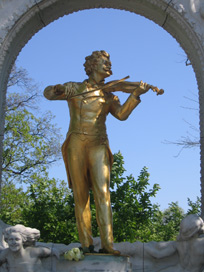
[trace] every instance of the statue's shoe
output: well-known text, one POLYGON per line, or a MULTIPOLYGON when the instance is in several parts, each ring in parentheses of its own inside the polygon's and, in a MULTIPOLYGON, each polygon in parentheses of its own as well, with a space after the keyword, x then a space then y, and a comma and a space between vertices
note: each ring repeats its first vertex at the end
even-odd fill
POLYGON ((101 253, 110 254, 117 255, 121 255, 121 252, 117 250, 112 247, 105 247, 107 248, 103 248, 98 251, 101 253))
POLYGON ((88 246, 90 247, 82 247, 84 248, 80 247, 81 252, 82 250, 84 254, 87 253, 98 253, 94 250, 94 246, 92 245, 88 246))

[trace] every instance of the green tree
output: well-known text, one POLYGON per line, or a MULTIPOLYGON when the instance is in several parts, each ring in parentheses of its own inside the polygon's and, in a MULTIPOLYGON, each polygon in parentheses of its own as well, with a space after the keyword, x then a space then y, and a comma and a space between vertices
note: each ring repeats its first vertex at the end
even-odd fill
POLYGON ((22 208, 26 206, 29 201, 27 194, 24 192, 22 187, 16 188, 16 187, 13 183, 9 182, 2 187, 1 211, 0 215, 0 219, 4 222, 10 225, 14 225, 22 223, 22 208))
POLYGON ((49 179, 47 173, 44 173, 44 175, 40 174, 40 175, 35 174, 32 176, 33 182, 28 186, 27 194, 29 201, 27 205, 23 206, 22 215, 22 221, 25 225, 39 229, 41 232, 41 239, 45 242, 63 243, 67 244, 78 241, 78 236, 76 226, 74 211, 73 196, 68 189, 67 184, 63 181, 58 181, 55 179, 49 179))
POLYGON ((156 220, 157 221, 154 220, 157 232, 158 230, 160 234, 159 236, 160 240, 165 241, 171 240, 175 240, 179 232, 180 226, 181 221, 185 216, 184 210, 180 207, 179 208, 178 202, 172 202, 168 205, 170 206, 163 212, 161 217, 160 217, 160 220, 158 220, 159 218, 155 218, 156 220))
POLYGON ((26 71, 24 69, 14 66, 9 79, 8 86, 8 93, 6 110, 4 144, 3 157, 3 164, 2 168, 3 172, 2 178, 3 184, 14 181, 17 182, 31 182, 30 176, 34 173, 42 172, 51 164, 60 158, 61 155, 59 142, 60 138, 59 131, 53 123, 53 115, 49 112, 41 113, 38 108, 39 96, 37 87, 28 76, 26 71), (22 89, 20 94, 19 89, 22 89))
POLYGON ((119 151, 117 154, 114 154, 114 162, 111 177, 111 194, 113 213, 114 237, 117 242, 126 241, 132 242, 137 240, 145 242, 154 240, 157 241, 175 240, 178 233, 181 221, 185 215, 183 210, 179 207, 177 202, 170 203, 168 209, 161 211, 159 205, 152 203, 151 199, 156 196, 157 193, 160 188, 158 184, 153 184, 152 188, 150 187, 149 178, 149 174, 146 167, 142 169, 136 181, 132 175, 130 175, 125 177, 124 160, 122 155, 119 151))
POLYGON ((45 170, 48 165, 56 161, 58 157, 58 153, 59 147, 56 143, 56 139, 50 131, 50 128, 48 131, 48 125, 51 120, 51 115, 46 114, 44 117, 37 118, 30 112, 25 109, 21 110, 16 110, 6 115, 5 134, 4 142, 3 161, 3 179, 4 183, 11 181, 20 182, 26 182, 31 181, 30 176, 35 172, 40 172, 45 170))
POLYGON ((60 146, 60 138, 59 131, 53 123, 54 116, 49 112, 42 113, 38 107, 39 99, 42 95, 39 94, 38 86, 29 78, 25 69, 17 68, 14 64, 8 83, 8 91, 6 109, 5 132, 4 139, 3 162, 2 168, 3 168, 1 191, 0 208, 1 209, 0 218, 5 222, 12 225, 22 222, 22 208, 28 204, 30 200, 27 195, 19 185, 19 183, 28 183, 33 181, 33 177, 39 173, 43 174, 52 163, 59 159, 61 155, 60 146), (17 188, 15 185, 18 183, 17 188))
MULTIPOLYGON (((146 168, 142 169, 139 177, 135 180, 132 175, 125 177, 125 173, 123 157, 119 151, 114 157, 114 162, 111 177, 112 205, 113 213, 114 237, 116 242, 127 241, 133 242, 137 240, 144 242, 153 241, 162 241, 175 240, 178 234, 180 223, 185 215, 184 211, 180 208, 177 202, 172 202, 166 210, 161 211, 159 205, 152 204, 151 198, 155 196, 160 187, 156 184, 151 187, 149 184, 149 174, 146 168)), ((32 181, 28 187, 27 192, 23 192, 22 188, 16 189, 13 183, 4 186, 4 197, 2 201, 3 207, 1 215, 1 219, 6 223, 13 225, 20 223, 28 226, 37 228, 41 230, 41 240, 48 242, 57 242, 67 244, 78 241, 78 237, 74 212, 74 202, 73 195, 69 190, 66 183, 53 179, 49 179, 48 174, 46 172, 32 175, 32 181)), ((93 237, 99 236, 99 233, 96 221, 96 213, 92 192, 91 195, 93 237)), ((200 199, 195 202, 188 200, 189 208, 188 213, 194 213, 200 209, 200 199)))
MULTIPOLYGON (((114 155, 114 162, 111 177, 111 187, 114 228, 114 237, 117 242, 124 241, 147 240, 148 234, 143 235, 143 228, 152 218, 155 213, 157 206, 152 204, 150 198, 155 196, 160 187, 156 183, 152 188, 148 189, 149 185, 149 175, 146 168, 142 169, 137 181, 131 175, 127 177, 124 177, 125 170, 123 166, 124 163, 123 158, 120 152, 114 155)), ((42 174, 40 175, 33 175, 33 180, 28 189, 27 195, 28 193, 29 203, 23 209, 23 221, 26 225, 40 229, 42 240, 48 242, 48 241, 64 243, 74 242, 78 240, 74 211, 74 203, 73 196, 67 188, 67 185, 62 182, 58 182, 54 179, 49 179, 47 175, 42 176, 42 174)), ((92 226, 93 236, 99 236, 99 233, 96 220, 96 212, 94 202, 93 195, 91 192, 92 226)))
MULTIPOLYGON (((146 167, 143 168, 137 180, 137 182, 132 175, 130 175, 125 177, 124 160, 122 155, 119 151, 118 153, 114 154, 114 162, 112 167, 110 188, 111 192, 111 198, 113 218, 114 234, 115 242, 128 241, 132 242, 138 240, 145 240, 146 234, 143 238, 143 229, 145 225, 152 217, 155 212, 156 206, 151 203, 151 197, 155 197, 157 192, 159 188, 158 184, 154 184, 152 189, 148 189, 149 185, 149 174, 146 167)), ((99 236, 99 232, 96 220, 96 209, 95 209, 93 193, 91 191, 91 201, 90 199, 92 214, 92 231, 94 237, 99 236)))
POLYGON ((189 208, 187 212, 187 216, 189 214, 198 214, 196 215, 201 216, 201 198, 197 197, 196 201, 194 202, 190 200, 190 198, 187 199, 189 208))
POLYGON ((131 175, 124 177, 124 160, 122 155, 119 151, 117 154, 114 154, 114 161, 111 176, 111 197, 113 213, 114 235, 117 242, 126 241, 132 242, 136 240, 143 240, 142 234, 141 230, 146 223, 151 219, 155 211, 155 206, 151 203, 151 198, 156 196, 156 194, 160 188, 158 184, 154 184, 151 189, 149 181, 149 174, 146 167, 141 170, 140 174, 137 179, 137 180, 131 175))

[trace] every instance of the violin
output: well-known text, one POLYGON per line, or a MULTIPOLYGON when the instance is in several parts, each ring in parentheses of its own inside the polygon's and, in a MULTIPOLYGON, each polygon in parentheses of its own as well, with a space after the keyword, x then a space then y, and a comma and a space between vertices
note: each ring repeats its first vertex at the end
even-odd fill
POLYGON ((157 93, 157 95, 161 95, 165 92, 164 91, 163 89, 159 89, 158 87, 144 83, 142 82, 144 81, 136 82, 126 82, 124 81, 130 77, 128 76, 127 76, 123 78, 122 79, 113 81, 106 84, 99 89, 105 89, 107 92, 109 88, 111 92, 111 88, 119 84, 120 84, 121 90, 122 90, 124 86, 126 90, 124 92, 132 93, 135 89, 139 87, 143 89, 148 85, 152 91, 157 93), (123 84, 120 83, 124 82, 123 83, 123 84))
POLYGON ((120 85, 121 90, 125 89, 124 92, 128 93, 132 93, 135 89, 139 87, 144 89, 147 85, 149 85, 149 89, 153 90, 152 91, 157 93, 157 95, 161 95, 165 92, 164 91, 163 89, 159 89, 158 87, 141 82, 143 81, 137 82, 126 82, 125 80, 129 78, 129 76, 127 76, 119 80, 115 80, 102 85, 90 91, 85 92, 77 94, 72 96, 72 98, 78 96, 94 92, 99 90, 103 90, 107 92, 112 92, 114 87, 118 85, 120 85))
POLYGON ((150 89, 154 92, 158 93, 157 94, 157 95, 161 95, 164 94, 164 90, 163 89, 159 89, 158 87, 151 85, 150 89))

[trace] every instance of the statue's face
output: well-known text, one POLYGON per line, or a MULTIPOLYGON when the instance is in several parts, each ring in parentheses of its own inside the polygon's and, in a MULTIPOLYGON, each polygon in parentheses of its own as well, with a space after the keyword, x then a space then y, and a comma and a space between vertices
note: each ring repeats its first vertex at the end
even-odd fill
POLYGON ((109 59, 108 58, 103 56, 104 57, 101 57, 98 61, 96 69, 96 72, 100 74, 105 78, 111 75, 112 73, 111 67, 111 63, 109 59))
POLYGON ((19 233, 16 233, 14 232, 10 234, 9 237, 8 241, 7 242, 11 251, 15 252, 20 250, 23 246, 23 242, 22 237, 19 233))

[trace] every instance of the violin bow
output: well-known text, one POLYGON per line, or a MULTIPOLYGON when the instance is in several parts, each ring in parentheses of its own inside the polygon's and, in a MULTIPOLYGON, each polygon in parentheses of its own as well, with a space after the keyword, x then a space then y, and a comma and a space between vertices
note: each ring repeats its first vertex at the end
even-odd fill
POLYGON ((128 76, 125 77, 119 80, 113 81, 104 85, 104 86, 96 88, 96 89, 89 91, 77 94, 72 96, 71 98, 72 98, 82 95, 94 92, 100 90, 101 90, 117 85, 119 83, 124 81, 130 77, 128 76))
MULTIPOLYGON (((128 76, 127 76, 123 78, 122 79, 113 81, 108 83, 101 87, 99 87, 90 91, 80 93, 72 96, 71 98, 72 98, 83 95, 94 92, 99 90, 103 90, 114 86, 124 81, 130 77, 128 76)), ((164 92, 164 90, 152 85, 149 86, 151 86, 150 89, 152 89, 154 93, 155 91, 157 94, 158 95, 162 95, 164 92)), ((140 80, 140 85, 138 87, 142 86, 143 82, 141 81, 140 80)), ((137 88, 136 86, 135 89, 137 88)))

